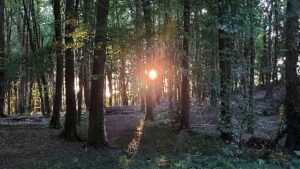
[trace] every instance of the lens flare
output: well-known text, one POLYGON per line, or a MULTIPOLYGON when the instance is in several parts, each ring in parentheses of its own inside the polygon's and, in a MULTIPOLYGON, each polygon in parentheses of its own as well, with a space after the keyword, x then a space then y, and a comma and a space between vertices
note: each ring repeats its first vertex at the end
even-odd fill
POLYGON ((153 80, 155 80, 157 78, 157 74, 156 70, 153 69, 149 71, 149 78, 153 80))

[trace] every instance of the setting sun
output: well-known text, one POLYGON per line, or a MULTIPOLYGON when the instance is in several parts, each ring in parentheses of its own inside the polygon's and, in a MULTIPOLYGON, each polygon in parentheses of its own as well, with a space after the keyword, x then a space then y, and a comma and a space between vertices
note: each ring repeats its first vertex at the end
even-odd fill
POLYGON ((149 78, 153 80, 155 80, 157 78, 157 74, 156 70, 152 69, 151 69, 149 73, 149 78))

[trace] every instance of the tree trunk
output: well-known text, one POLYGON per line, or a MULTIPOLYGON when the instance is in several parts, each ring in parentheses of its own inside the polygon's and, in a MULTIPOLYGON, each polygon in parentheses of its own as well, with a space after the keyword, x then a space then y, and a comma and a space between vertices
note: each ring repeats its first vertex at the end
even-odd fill
MULTIPOLYGON (((17 110, 16 108, 18 114, 24 114, 25 112, 25 93, 26 75, 26 71, 25 64, 22 63, 20 66, 20 82, 18 86, 17 105, 17 110)), ((20 44, 21 55, 22 59, 25 59, 27 55, 28 46, 27 43, 27 28, 26 24, 27 20, 25 15, 23 18, 23 25, 21 25, 21 12, 17 17, 17 26, 20 44)))
POLYGON ((38 81, 38 85, 40 97, 40 111, 41 111, 43 116, 45 116, 45 105, 44 107, 45 103, 44 105, 43 89, 42 84, 39 79, 38 81))
POLYGON ((60 119, 60 115, 62 100, 62 96, 63 76, 63 59, 62 46, 62 42, 61 23, 61 12, 60 14, 61 6, 61 1, 59 0, 54 0, 53 2, 53 6, 55 22, 55 27, 56 55, 56 74, 55 93, 54 97, 53 110, 52 117, 50 123, 50 127, 56 129, 57 129, 61 128, 60 119))
POLYGON ((183 46, 184 56, 181 63, 182 71, 181 78, 182 76, 181 83, 181 107, 180 126, 180 130, 189 128, 189 99, 190 101, 189 94, 189 46, 189 37, 190 15, 190 1, 188 0, 184 0, 184 17, 183 15, 184 21, 184 31, 183 46))
POLYGON ((99 148, 107 145, 106 135, 105 131, 104 122, 104 92, 105 66, 106 58, 107 24, 108 20, 109 0, 96 0, 96 28, 95 43, 97 48, 94 50, 95 55, 93 61, 92 81, 91 92, 91 100, 89 120, 88 141, 89 146, 92 146, 96 148, 99 148))
POLYGON ((82 108, 82 98, 83 94, 82 96, 83 90, 83 61, 81 61, 81 63, 79 73, 79 77, 78 75, 79 81, 79 90, 77 94, 78 104, 78 108, 77 123, 79 125, 81 124, 81 120, 82 108))
POLYGON ((5 7, 4 0, 0 0, 0 118, 5 116, 4 113, 4 104, 5 94, 4 90, 5 80, 4 73, 5 73, 2 66, 4 64, 3 61, 5 57, 5 42, 4 25, 5 21, 4 14, 5 10, 4 12, 5 7))
POLYGON ((11 115, 11 92, 12 88, 11 90, 11 84, 8 84, 7 99, 7 114, 10 115, 11 115))
POLYGON ((266 80, 267 90, 266 97, 272 97, 273 87, 272 82, 271 84, 272 74, 272 41, 272 24, 273 4, 273 0, 269 0, 271 1, 269 2, 271 6, 271 7, 268 18, 268 40, 267 57, 267 63, 266 80))
MULTIPOLYGON (((151 9, 152 0, 142 0, 142 4, 144 13, 144 18, 143 18, 145 26, 146 34, 146 45, 147 43, 146 50, 146 57, 147 55, 146 62, 146 70, 149 72, 153 63, 152 44, 153 43, 152 40, 153 33, 152 32, 152 16, 151 12, 152 8, 151 9)), ((146 76, 146 86, 147 84, 146 93, 146 107, 145 120, 154 120, 153 107, 153 96, 152 98, 153 93, 152 89, 153 85, 150 80, 146 76)))
MULTIPOLYGON (((84 55, 83 62, 84 69, 83 72, 83 80, 84 98, 86 107, 86 111, 89 111, 90 105, 90 80, 91 70, 90 72, 91 66, 90 61, 91 55, 89 51, 92 51, 92 38, 88 38, 88 39, 84 41, 83 52, 83 57, 84 55)), ((83 22, 87 28, 89 34, 91 34, 93 30, 94 22, 94 15, 89 14, 94 11, 94 1, 92 0, 85 0, 83 3, 83 22)))
POLYGON ((279 19, 279 11, 278 0, 275 0, 274 3, 274 11, 275 9, 274 16, 274 22, 275 20, 274 26, 275 32, 274 39, 275 37, 274 44, 274 52, 273 65, 272 81, 273 81, 272 86, 276 85, 278 81, 277 76, 278 69, 277 66, 277 61, 280 53, 279 36, 279 26, 280 28, 279 19))
POLYGON ((109 93, 110 93, 109 98, 109 106, 112 107, 113 94, 113 90, 112 77, 112 73, 107 67, 106 71, 107 69, 107 77, 108 81, 109 93))
POLYGON ((255 67, 254 69, 255 63, 255 44, 254 40, 255 16, 255 9, 256 7, 253 1, 250 2, 250 7, 252 10, 252 12, 250 14, 250 24, 251 22, 250 31, 249 48, 249 82, 248 97, 249 110, 252 112, 249 112, 248 120, 247 125, 247 130, 249 133, 253 133, 254 118, 253 105, 254 86, 255 74, 255 67))
POLYGON ((285 54, 286 58, 285 64, 286 88, 285 104, 286 124, 287 130, 286 147, 292 152, 295 150, 299 150, 300 146, 300 103, 299 90, 297 80, 298 76, 297 74, 298 50, 296 46, 297 44, 298 24, 298 20, 299 12, 298 8, 300 4, 299 1, 292 0, 288 0, 287 2, 286 17, 287 15, 286 24, 286 48, 287 50, 285 54))
POLYGON ((32 92, 33 88, 32 90, 33 84, 34 83, 30 82, 29 89, 28 103, 26 104, 28 104, 27 107, 27 111, 31 113, 32 111, 33 106, 31 105, 33 105, 32 102, 33 98, 32 94, 33 90, 32 92))
POLYGON ((135 19, 135 34, 137 35, 138 39, 136 46, 136 53, 138 57, 139 61, 137 68, 138 72, 139 86, 140 91, 139 96, 141 104, 141 111, 145 111, 145 88, 145 74, 144 61, 144 57, 142 52, 142 48, 140 44, 141 42, 142 32, 143 24, 142 26, 143 20, 143 15, 142 4, 140 0, 134 0, 135 5, 136 9, 135 14, 136 14, 135 19))
POLYGON ((84 96, 86 108, 86 111, 89 111, 90 107, 90 70, 89 72, 90 66, 89 68, 88 64, 85 63, 84 68, 83 84, 84 92, 84 96))
POLYGON ((78 140, 79 138, 76 131, 77 120, 76 103, 75 99, 74 78, 75 78, 74 71, 74 40, 72 36, 75 30, 75 23, 76 25, 75 16, 75 11, 74 0, 66 0, 66 4, 65 13, 66 17, 65 32, 65 42, 68 47, 65 51, 65 77, 66 99, 66 113, 64 129, 62 135, 66 140, 78 140))
POLYGON ((49 97, 48 90, 48 86, 46 78, 43 74, 41 77, 43 89, 44 100, 45 110, 46 112, 45 117, 50 118, 51 114, 50 102, 49 97))
POLYGON ((230 106, 231 76, 230 59, 230 55, 228 55, 226 49, 230 48, 231 39, 229 34, 226 29, 222 29, 222 27, 225 26, 229 27, 229 23, 226 23, 224 20, 225 15, 229 12, 229 4, 226 3, 225 0, 218 0, 219 4, 219 25, 223 25, 219 27, 219 55, 220 77, 220 84, 221 112, 221 138, 225 141, 231 142, 232 138, 231 123, 231 116, 229 110, 230 106))
POLYGON ((128 106, 128 98, 127 93, 126 76, 126 71, 125 73, 126 66, 125 55, 125 51, 122 47, 120 54, 120 59, 121 57, 120 62, 121 62, 120 69, 120 76, 121 88, 121 92, 122 104, 126 106, 128 106))

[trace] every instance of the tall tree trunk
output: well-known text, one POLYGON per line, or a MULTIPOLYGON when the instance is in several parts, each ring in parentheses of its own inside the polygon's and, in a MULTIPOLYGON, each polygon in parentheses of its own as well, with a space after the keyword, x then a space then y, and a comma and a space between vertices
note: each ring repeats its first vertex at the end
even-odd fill
MULTIPOLYGON (((90 84, 91 66, 90 62, 92 47, 92 38, 88 38, 88 39, 84 41, 83 52, 83 56, 84 56, 83 60, 84 60, 83 66, 84 66, 83 75, 83 79, 84 97, 86 107, 86 111, 89 111, 90 105, 90 84)), ((90 35, 92 33, 94 24, 94 16, 90 14, 93 10, 94 12, 94 1, 92 0, 85 0, 83 3, 83 22, 87 28, 88 29, 90 35)))
POLYGON ((93 61, 92 81, 91 92, 91 100, 89 120, 88 141, 89 146, 92 146, 96 148, 99 148, 107 145, 105 129, 104 124, 104 90, 105 68, 106 56, 107 28, 109 5, 109 0, 96 0, 96 28, 95 43, 97 48, 94 50, 95 55, 93 61))
POLYGON ((267 19, 268 18, 264 17, 263 22, 263 38, 262 36, 263 42, 263 47, 262 58, 260 68, 260 75, 259 79, 260 85, 266 85, 266 81, 267 65, 267 60, 268 56, 266 55, 268 55, 267 50, 267 35, 266 31, 267 27, 267 19))
POLYGON ((5 80, 3 67, 2 67, 4 63, 3 62, 3 61, 5 57, 5 42, 4 25, 5 21, 4 14, 5 10, 4 12, 5 7, 4 0, 0 0, 0 117, 4 117, 4 104, 5 94, 4 90, 5 80))
POLYGON ((286 32, 286 48, 287 50, 285 54, 286 58, 285 64, 286 88, 285 104, 286 124, 287 130, 286 147, 292 152, 300 149, 300 103, 299 90, 297 81, 298 77, 297 72, 298 52, 297 45, 298 23, 299 9, 298 11, 300 5, 299 1, 292 0, 288 0, 287 3, 286 16, 287 16, 285 28, 286 32))
POLYGON ((45 107, 44 103, 43 90, 42 84, 39 78, 38 80, 38 84, 40 99, 40 111, 41 111, 43 116, 45 116, 46 112, 45 114, 45 107))
POLYGON ((135 19, 135 34, 137 35, 138 39, 136 46, 136 53, 139 59, 138 68, 137 67, 138 72, 139 84, 140 94, 139 94, 141 105, 141 110, 144 111, 145 111, 145 90, 146 92, 145 85, 145 78, 144 57, 142 51, 142 47, 140 46, 142 34, 142 30, 143 26, 142 27, 143 20, 142 15, 143 17, 142 5, 141 0, 134 0, 135 5, 136 9, 135 14, 136 14, 135 19))
POLYGON ((112 71, 109 70, 109 68, 105 69, 107 70, 107 77, 108 81, 109 93, 110 93, 109 98, 109 106, 111 107, 112 106, 113 94, 113 86, 112 82, 113 84, 112 79, 112 71))
POLYGON ((30 112, 32 112, 33 105, 32 107, 33 103, 32 105, 33 96, 32 95, 33 91, 32 86, 33 88, 33 84, 34 83, 30 82, 29 87, 28 101, 27 105, 28 103, 27 107, 27 111, 30 112))
POLYGON ((45 76, 43 75, 42 74, 41 78, 43 89, 44 100, 45 110, 46 112, 45 117, 49 118, 51 115, 50 101, 48 91, 48 84, 45 76))
POLYGON ((230 49, 231 46, 228 44, 232 43, 231 40, 230 36, 226 29, 223 29, 224 25, 228 27, 230 25, 224 19, 225 15, 229 12, 229 4, 223 0, 218 0, 219 10, 219 25, 223 25, 219 27, 219 55, 220 77, 220 84, 221 112, 221 138, 225 141, 229 141, 230 143, 232 139, 231 122, 231 116, 229 110, 230 106, 231 76, 230 59, 230 55, 228 55, 226 50, 230 49))
MULTIPOLYGON (((11 10, 6 8, 5 11, 6 19, 5 17, 6 25, 6 43, 4 43, 6 50, 6 55, 9 56, 11 51, 11 47, 10 47, 12 35, 12 28, 11 10)), ((11 113, 11 94, 12 88, 11 81, 8 80, 6 81, 7 85, 7 114, 10 115, 11 113)))
POLYGON ((183 15, 184 21, 184 31, 183 46, 184 56, 181 63, 182 70, 181 79, 181 108, 180 125, 180 129, 188 129, 189 127, 189 99, 190 101, 189 94, 189 46, 189 37, 190 15, 190 0, 184 0, 184 17, 183 15))
POLYGON ((268 18, 268 40, 267 57, 267 63, 266 80, 267 90, 266 97, 272 97, 273 87, 272 82, 271 84, 272 74, 272 41, 272 24, 273 8, 273 0, 269 0, 271 1, 269 2, 271 7, 268 18))
POLYGON ((17 82, 13 82, 13 88, 15 101, 14 102, 14 113, 17 114, 18 112, 17 113, 18 109, 18 95, 17 97, 18 89, 17 82))
POLYGON ((253 105, 254 86, 255 72, 254 66, 255 64, 255 50, 254 37, 254 33, 255 21, 254 23, 255 16, 254 9, 255 11, 255 6, 253 1, 251 1, 250 4, 251 9, 253 10, 250 15, 250 24, 251 22, 250 31, 250 37, 248 47, 249 45, 249 82, 248 97, 249 111, 249 116, 246 118, 248 119, 247 126, 247 130, 249 133, 253 133, 254 118, 253 105))
POLYGON ((11 99, 12 101, 11 96, 11 92, 12 88, 11 90, 11 84, 8 84, 7 100, 7 114, 10 115, 11 115, 11 99))
POLYGON ((55 91, 53 107, 53 111, 50 123, 50 127, 56 129, 57 129, 61 128, 60 119, 60 115, 62 100, 62 96, 63 76, 63 59, 62 46, 62 42, 61 23, 61 12, 60 14, 61 6, 61 1, 59 0, 54 0, 53 2, 53 6, 55 22, 55 27, 56 55, 56 76, 55 91))
POLYGON ((80 68, 79 73, 79 77, 78 75, 79 81, 79 90, 77 94, 78 102, 78 108, 77 123, 79 125, 81 124, 81 120, 82 108, 82 104, 83 88, 83 61, 82 59, 80 68))
MULTIPOLYGON (((146 50, 146 57, 147 55, 146 62, 146 70, 149 72, 153 63, 152 44, 153 46, 152 35, 152 13, 151 15, 152 6, 151 8, 152 0, 142 0, 142 4, 144 13, 144 18, 143 18, 145 26, 146 34, 146 41, 147 45, 146 50)), ((153 99, 152 95, 153 95, 152 87, 153 87, 151 82, 147 77, 146 79, 146 86, 147 84, 146 93, 146 108, 145 119, 148 120, 154 120, 153 107, 153 99)))
POLYGON ((120 54, 120 59, 121 57, 120 62, 121 62, 120 69, 120 76, 121 88, 121 92, 122 104, 126 106, 128 106, 128 101, 127 90, 126 77, 126 73, 125 71, 126 67, 125 54, 125 49, 122 48, 120 54))
POLYGON ((275 21, 274 26, 275 32, 274 39, 275 37, 274 44, 274 51, 273 66, 272 64, 273 68, 272 78, 273 84, 271 85, 275 86, 278 81, 277 76, 278 70, 277 66, 277 62, 279 55, 280 51, 279 38, 279 29, 280 25, 279 20, 279 11, 278 0, 275 0, 274 3, 274 23, 275 21))
POLYGON ((90 107, 90 69, 89 64, 86 64, 85 62, 84 67, 83 83, 84 92, 84 96, 86 108, 86 111, 89 111, 90 107))
MULTIPOLYGON (((27 42, 27 28, 26 24, 27 20, 26 15, 22 18, 22 13, 19 13, 17 16, 17 28, 19 37, 21 56, 23 61, 26 58, 27 54, 28 47, 27 42), (23 24, 21 24, 21 19, 23 19, 23 24)), ((26 69, 25 64, 22 63, 20 66, 20 82, 18 86, 17 103, 17 107, 16 112, 19 114, 24 114, 25 112, 25 93, 26 75, 26 69)), ((15 3, 20 3, 18 2, 17 2, 15 3)), ((18 9, 21 10, 21 8, 18 9)))
POLYGON ((66 99, 66 113, 64 129, 62 135, 66 140, 78 140, 79 138, 76 130, 77 120, 76 103, 75 99, 74 78, 75 78, 74 71, 74 40, 72 36, 75 30, 75 25, 76 25, 74 0, 66 0, 66 4, 65 13, 66 17, 65 32, 65 42, 68 47, 65 51, 65 77, 66 99))

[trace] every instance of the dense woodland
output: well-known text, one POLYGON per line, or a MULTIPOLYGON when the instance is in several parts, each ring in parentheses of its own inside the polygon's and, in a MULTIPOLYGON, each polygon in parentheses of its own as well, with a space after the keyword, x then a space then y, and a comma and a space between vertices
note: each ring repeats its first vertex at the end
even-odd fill
POLYGON ((295 0, 0 0, 0 168, 300 168, 300 61, 300 0, 295 0))

